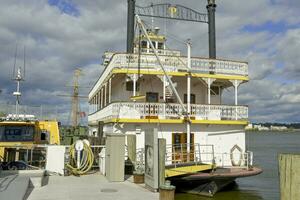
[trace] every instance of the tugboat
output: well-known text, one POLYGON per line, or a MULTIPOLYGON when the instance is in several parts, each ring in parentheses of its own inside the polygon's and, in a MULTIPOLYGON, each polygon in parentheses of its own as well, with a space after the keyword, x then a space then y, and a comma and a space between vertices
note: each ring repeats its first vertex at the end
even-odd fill
MULTIPOLYGON (((149 129, 158 128, 158 138, 164 138, 167 144, 166 155, 166 166, 165 177, 170 180, 180 190, 187 192, 211 196, 237 178, 257 175, 261 173, 262 169, 253 166, 253 153, 249 151, 246 146, 245 127, 248 123, 248 106, 238 104, 238 87, 249 81, 248 70, 248 63, 243 61, 236 61, 216 58, 214 39, 210 34, 210 58, 191 57, 191 42, 187 41, 187 56, 182 55, 180 51, 166 49, 166 36, 159 33, 159 28, 146 27, 138 15, 134 15, 132 8, 137 8, 134 0, 129 0, 128 26, 134 26, 134 16, 140 29, 138 37, 128 39, 129 46, 126 53, 105 52, 103 62, 105 68, 89 94, 89 111, 88 122, 91 130, 97 132, 99 136, 105 138, 107 133, 125 134, 127 138, 126 145, 139 151, 145 147, 145 131, 149 129), (223 91, 230 87, 234 87, 234 105, 224 105, 222 99, 223 91), (132 143, 127 142, 129 137, 134 138, 135 146, 131 147, 132 143), (130 47, 132 41, 134 45, 130 47)), ((193 12, 185 7, 180 5, 160 4, 164 9, 173 13, 161 15, 176 18, 175 14, 181 10, 193 12)), ((211 18, 216 6, 213 0, 209 0, 207 5, 210 21, 210 33, 215 33, 211 18)), ((153 12, 158 11, 155 6, 151 5, 153 12)), ((143 12, 135 10, 135 14, 143 12)), ((147 8, 143 7, 144 14, 147 8)), ((133 32, 129 30, 128 35, 133 32)))

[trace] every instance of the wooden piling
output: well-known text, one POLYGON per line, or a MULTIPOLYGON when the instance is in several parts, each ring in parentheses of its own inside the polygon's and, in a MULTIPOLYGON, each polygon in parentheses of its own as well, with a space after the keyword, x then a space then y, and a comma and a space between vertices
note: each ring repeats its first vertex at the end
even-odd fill
POLYGON ((296 200, 300 199, 300 154, 280 154, 278 158, 279 163, 279 167, 280 187, 280 192, 281 200, 296 200))
POLYGON ((159 189, 159 200, 174 200, 175 198, 175 188, 176 190, 175 186, 172 186, 170 182, 170 181, 166 180, 168 181, 165 181, 165 184, 161 185, 159 189))

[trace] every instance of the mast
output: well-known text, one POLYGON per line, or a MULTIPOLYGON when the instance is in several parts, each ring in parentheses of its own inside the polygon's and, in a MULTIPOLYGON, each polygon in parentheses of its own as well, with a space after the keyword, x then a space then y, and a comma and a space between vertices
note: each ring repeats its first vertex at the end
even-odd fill
POLYGON ((76 127, 77 125, 78 127, 78 123, 79 105, 79 76, 81 75, 81 71, 80 69, 76 69, 74 73, 73 91, 72 100, 72 126, 76 127))
POLYGON ((17 118, 18 120, 19 116, 19 111, 20 99, 21 95, 20 88, 20 83, 23 79, 22 78, 21 71, 21 67, 19 67, 17 71, 17 73, 15 79, 14 79, 17 83, 17 87, 15 92, 13 92, 13 96, 17 97, 16 98, 15 113, 15 118, 17 118))

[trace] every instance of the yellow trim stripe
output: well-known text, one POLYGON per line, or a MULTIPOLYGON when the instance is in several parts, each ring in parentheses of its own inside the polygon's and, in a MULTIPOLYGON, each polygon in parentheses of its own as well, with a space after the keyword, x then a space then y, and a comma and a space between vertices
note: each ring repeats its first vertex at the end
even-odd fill
MULTIPOLYGON (((122 118, 120 119, 115 118, 108 120, 104 121, 104 123, 146 123, 153 123, 172 124, 181 124, 185 122, 185 120, 183 119, 134 119, 122 118)), ((248 123, 248 121, 244 120, 240 120, 236 121, 232 120, 191 120, 192 124, 207 124, 226 125, 247 125, 248 123)))
MULTIPOLYGON (((192 77, 208 78, 212 78, 228 80, 238 80, 249 81, 249 77, 248 76, 230 75, 209 74, 195 73, 191 73, 192 77)), ((113 69, 112 72, 114 74, 136 74, 138 73, 138 70, 126 69, 113 69)), ((141 74, 150 75, 163 75, 165 74, 161 71, 139 70, 141 74)), ((186 72, 167 72, 168 75, 173 76, 186 76, 189 74, 186 72)))

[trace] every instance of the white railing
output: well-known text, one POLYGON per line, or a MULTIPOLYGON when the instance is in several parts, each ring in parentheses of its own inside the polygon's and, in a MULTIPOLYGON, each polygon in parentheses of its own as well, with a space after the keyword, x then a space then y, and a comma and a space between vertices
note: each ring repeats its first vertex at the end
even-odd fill
MULTIPOLYGON (((97 112, 94 110, 90 110, 89 121, 100 120, 106 120, 115 118, 138 119, 145 119, 149 116, 155 116, 159 119, 183 119, 184 117, 183 110, 180 104, 151 103, 125 102, 121 102, 119 103, 113 103, 100 110, 97 112)), ((248 120, 248 106, 239 106, 217 105, 213 105, 191 104, 191 112, 190 116, 197 120, 248 120)), ((89 108, 93 109, 93 105, 89 108)))
POLYGON ((215 153, 214 158, 216 164, 220 167, 238 167, 238 168, 242 167, 249 168, 253 166, 253 152, 249 151, 245 152, 233 153, 215 153))
POLYGON ((191 162, 199 163, 204 164, 214 164, 214 149, 213 145, 201 145, 197 143, 193 144, 181 143, 179 144, 167 145, 166 148, 166 153, 165 157, 166 165, 173 165, 176 167, 177 164, 181 164, 191 162), (190 146, 190 150, 189 154, 187 151, 187 147, 190 146))
MULTIPOLYGON (((230 75, 235 75, 248 76, 248 64, 245 62, 233 61, 217 59, 199 58, 191 58, 191 71, 203 73, 210 73, 230 75)), ((167 71, 172 72, 182 71, 183 70, 187 70, 187 57, 171 56, 166 56, 162 55, 160 58, 163 64, 167 71)), ((125 54, 116 54, 112 59, 111 65, 115 68, 138 68, 138 55, 134 54, 133 55, 125 54)), ((141 68, 151 69, 156 71, 161 69, 155 56, 147 54, 149 55, 141 55, 141 68)))
MULTIPOLYGON (((55 120, 53 119, 60 120, 64 120, 60 115, 62 110, 60 109, 56 106, 51 106, 43 105, 37 106, 19 105, 19 118, 26 118, 27 115, 30 118, 36 118, 39 120, 55 120)), ((9 104, 0 104, 0 118, 2 117, 11 116, 11 119, 15 117, 16 110, 15 105, 9 104)))
MULTIPOLYGON (((218 59, 198 58, 191 58, 191 72, 203 73, 207 73, 227 75, 233 75, 248 76, 248 63, 244 62, 218 59)), ((114 68, 115 69, 138 69, 138 59, 139 59, 137 54, 131 54, 119 53, 113 54, 107 51, 107 55, 104 62, 106 67, 102 74, 90 93, 88 98, 91 98, 97 91, 114 68)), ((160 58, 167 72, 187 71, 187 58, 185 57, 177 56, 175 51, 175 55, 168 55, 173 52, 168 50, 167 55, 160 55, 160 58)), ((140 60, 141 64, 140 65, 141 69, 145 70, 154 71, 161 71, 161 69, 154 54, 142 54, 140 60)))
MULTIPOLYGON (((161 49, 157 49, 157 53, 160 55, 176 56, 180 56, 180 51, 176 50, 161 49)), ((153 49, 149 48, 142 48, 141 51, 141 53, 146 54, 153 54, 153 49)), ((138 53, 138 48, 134 48, 134 52, 137 53, 138 53)))
MULTIPOLYGON (((197 143, 193 144, 181 143, 179 144, 171 144, 166 146, 165 161, 166 167, 171 165, 176 168, 177 166, 185 163, 206 164, 213 164, 217 167, 222 167, 227 168, 225 167, 249 168, 253 166, 253 152, 250 151, 237 153, 214 153, 214 145, 206 144, 208 145, 201 145, 197 143), (188 144, 190 147, 190 153, 187 152, 187 148, 188 144)), ((145 157, 143 149, 139 149, 137 152, 137 159, 135 163, 142 169, 144 164, 145 157)))

